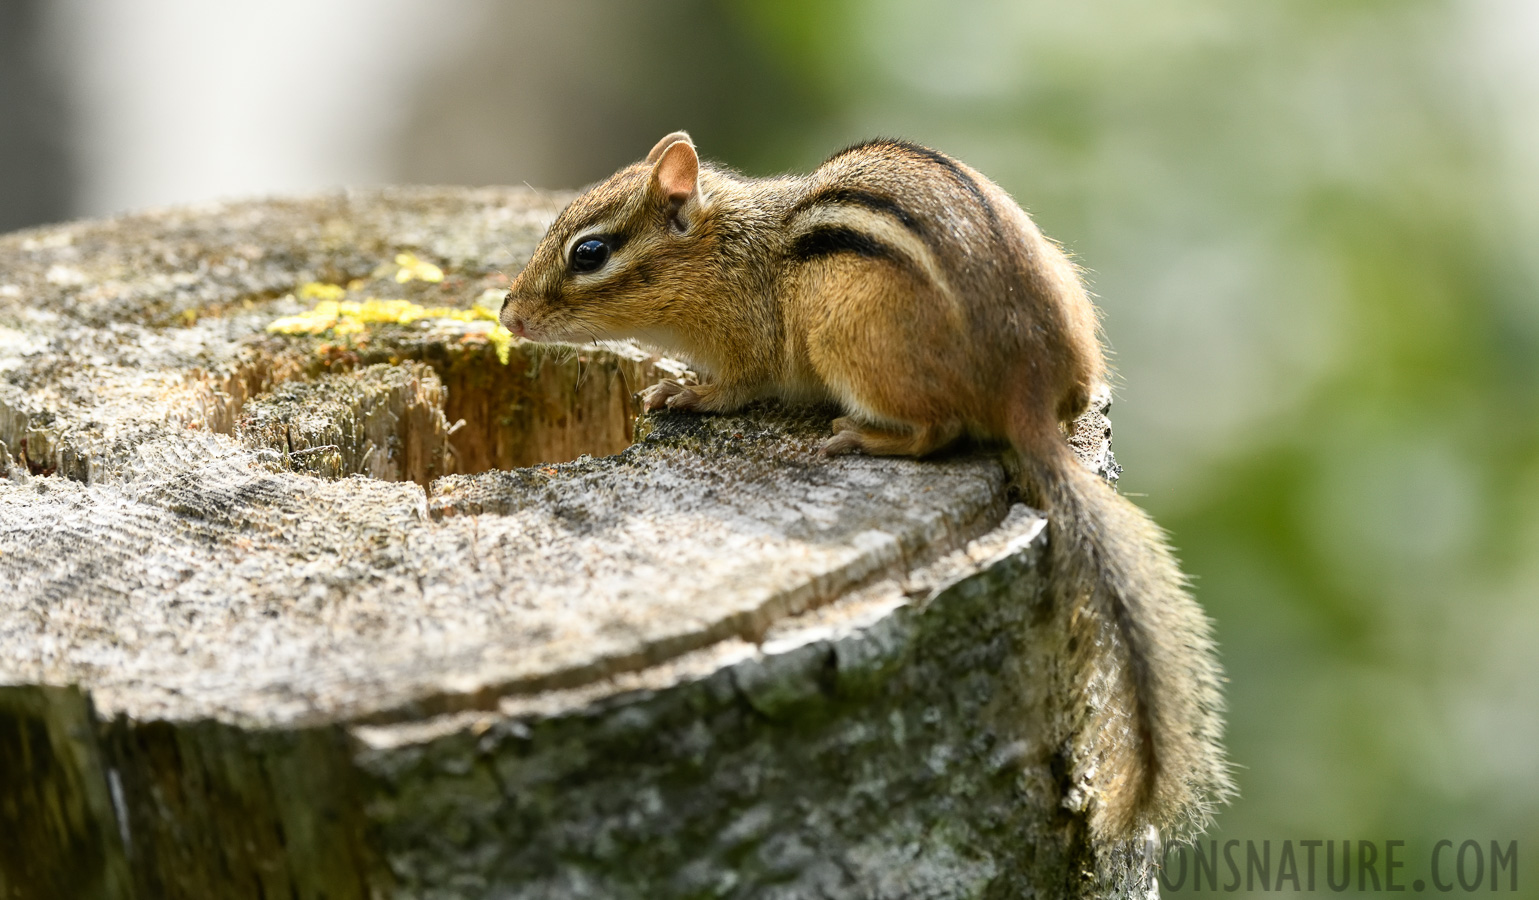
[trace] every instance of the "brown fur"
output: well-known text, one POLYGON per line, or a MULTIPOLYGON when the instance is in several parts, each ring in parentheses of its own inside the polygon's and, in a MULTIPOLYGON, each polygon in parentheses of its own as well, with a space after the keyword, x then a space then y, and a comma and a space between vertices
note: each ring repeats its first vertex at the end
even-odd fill
POLYGON ((1007 440, 1021 457, 1025 495, 1049 515, 1055 598, 1076 628, 1070 664, 1076 771, 1092 786, 1091 825, 1102 838, 1126 838, 1150 824, 1186 835, 1202 827, 1214 803, 1232 790, 1221 748, 1220 678, 1208 625, 1156 524, 1077 463, 1062 433, 1106 376, 1095 311, 1072 264, 1001 188, 970 168, 933 150, 897 141, 874 141, 841 151, 808 176, 752 180, 700 162, 687 134, 666 136, 647 156, 576 199, 556 220, 508 295, 501 319, 514 332, 536 340, 636 339, 689 361, 711 379, 700 387, 664 382, 644 392, 645 407, 725 413, 761 396, 833 400, 846 408, 823 452, 924 456, 963 436, 1007 440), (570 261, 573 247, 597 236, 613 247, 605 265, 581 275, 570 261))

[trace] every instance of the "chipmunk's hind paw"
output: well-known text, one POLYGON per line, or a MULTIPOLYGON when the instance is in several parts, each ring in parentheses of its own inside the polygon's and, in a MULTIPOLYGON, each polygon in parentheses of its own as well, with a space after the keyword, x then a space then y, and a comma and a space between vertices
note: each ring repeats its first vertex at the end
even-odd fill
POLYGON ((919 426, 906 429, 886 429, 863 425, 850 417, 840 417, 833 422, 834 435, 824 442, 819 455, 829 456, 858 451, 877 456, 925 456, 953 442, 961 433, 961 426, 957 424, 919 426))

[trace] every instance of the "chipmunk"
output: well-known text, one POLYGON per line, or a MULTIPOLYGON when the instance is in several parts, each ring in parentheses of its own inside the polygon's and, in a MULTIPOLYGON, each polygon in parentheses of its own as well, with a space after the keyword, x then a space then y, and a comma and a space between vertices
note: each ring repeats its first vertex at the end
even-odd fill
POLYGON ((1069 643, 1076 774, 1089 782, 1091 830, 1102 839, 1138 838, 1150 825, 1185 836, 1197 832, 1232 789, 1221 745, 1221 680, 1207 618, 1195 602, 1158 525, 1077 461, 1064 433, 1107 376, 1095 310, 1073 264, 1004 191, 976 171, 941 152, 898 140, 874 140, 837 152, 809 175, 754 179, 702 162, 687 133, 665 136, 646 156, 575 199, 555 220, 507 294, 499 319, 515 335, 538 342, 629 338, 688 361, 709 381, 692 387, 665 380, 642 392, 643 409, 726 413, 760 397, 833 402, 843 410, 821 452, 924 457, 962 438, 1008 442, 1018 455, 1024 498, 1047 513, 1055 602, 1068 605, 1075 632, 1069 643))

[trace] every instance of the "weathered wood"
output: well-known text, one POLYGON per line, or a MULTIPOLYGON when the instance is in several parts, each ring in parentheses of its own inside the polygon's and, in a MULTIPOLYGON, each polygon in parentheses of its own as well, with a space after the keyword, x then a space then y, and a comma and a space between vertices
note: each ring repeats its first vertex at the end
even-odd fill
MULTIPOLYGON (((552 350, 511 340, 472 305, 494 299, 557 205, 526 190, 397 189, 176 210, 0 237, 0 685, 0 860, 0 896, 1010 897, 1141 894, 1149 885, 1144 847, 1092 847, 1060 751, 1066 738, 1055 666, 1064 624, 1042 598, 1041 518, 1011 503, 1000 462, 983 452, 927 461, 816 457, 828 411, 760 408, 736 417, 655 416, 636 434, 632 392, 678 365, 623 345, 552 350)), ((1085 451, 1110 466, 1103 418, 1082 427, 1085 451)))

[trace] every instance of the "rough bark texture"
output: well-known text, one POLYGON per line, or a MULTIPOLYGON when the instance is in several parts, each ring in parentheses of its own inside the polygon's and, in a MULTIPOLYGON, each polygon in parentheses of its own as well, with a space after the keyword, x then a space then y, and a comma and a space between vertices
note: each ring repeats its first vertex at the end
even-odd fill
MULTIPOLYGON (((1059 659, 1065 624, 1043 596, 1042 519, 1011 502, 1000 462, 982 452, 923 462, 814 456, 829 413, 761 407, 734 417, 654 416, 638 435, 631 393, 678 365, 624 345, 551 350, 509 340, 471 306, 494 299, 562 200, 515 190, 397 189, 174 210, 0 237, 0 751, 0 897, 1075 897, 1149 894, 1147 850, 1089 844, 1080 789, 1065 771, 1059 659), (324 300, 344 304, 331 327, 268 329, 324 300)), ((1082 453, 1110 470, 1105 418, 1082 422, 1082 453)))

